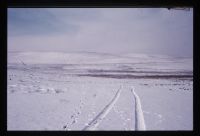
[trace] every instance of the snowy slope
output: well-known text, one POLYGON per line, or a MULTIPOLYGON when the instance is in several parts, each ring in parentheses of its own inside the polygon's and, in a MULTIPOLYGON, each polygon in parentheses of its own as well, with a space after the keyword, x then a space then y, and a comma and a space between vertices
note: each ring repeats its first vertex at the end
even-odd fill
POLYGON ((8 55, 8 63, 11 64, 28 64, 26 65, 35 64, 66 64, 67 66, 63 66, 64 69, 84 69, 109 70, 116 70, 139 71, 159 71, 164 72, 164 71, 168 72, 173 71, 177 72, 178 71, 193 71, 193 62, 192 58, 174 58, 167 56, 152 55, 138 54, 134 54, 116 55, 101 53, 91 53, 83 52, 79 53, 73 52, 75 53, 53 52, 9 52, 8 55), (68 65, 74 66, 72 68, 68 65))
POLYGON ((138 126, 137 122, 143 122, 143 128, 139 127, 139 130, 174 130, 192 130, 193 126, 193 65, 192 58, 176 58, 167 56, 138 54, 127 54, 115 55, 102 53, 82 52, 67 53, 61 52, 8 52, 8 105, 7 112, 8 130, 102 130, 137 130, 138 126), (134 86, 134 96, 131 90, 134 86), (142 115, 143 119, 136 117, 142 115))
POLYGON ((10 52, 8 56, 8 62, 11 63, 21 63, 21 61, 22 61, 27 64, 67 64, 90 63, 95 63, 99 61, 99 60, 102 61, 102 59, 107 58, 111 58, 115 57, 111 55, 100 54, 100 55, 96 53, 83 53, 85 52, 79 53, 74 53, 54 52, 10 52))

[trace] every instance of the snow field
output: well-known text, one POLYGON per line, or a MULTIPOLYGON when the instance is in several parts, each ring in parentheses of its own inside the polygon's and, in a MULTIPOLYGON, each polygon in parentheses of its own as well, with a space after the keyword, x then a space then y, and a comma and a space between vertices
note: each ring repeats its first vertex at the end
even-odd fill
POLYGON ((61 53, 35 53, 15 53, 8 56, 8 70, 7 121, 8 130, 61 130, 65 131, 74 130, 161 130, 193 130, 193 98, 192 63, 191 59, 183 58, 178 59, 164 56, 133 55, 131 54, 118 56, 105 54, 85 53, 73 53, 69 54, 61 53), (173 74, 176 75, 189 75, 189 77, 158 78, 158 74, 163 75, 173 74), (144 77, 140 78, 120 77, 120 75, 139 75, 144 77), (144 78, 148 75, 153 75, 155 78, 144 78), (52 56, 47 62, 48 55, 52 56), (130 90, 134 86, 134 93, 130 90), (118 92, 120 85, 123 88, 118 92), (40 60, 35 58, 41 57, 40 60), (59 64, 62 62, 66 64, 59 64))

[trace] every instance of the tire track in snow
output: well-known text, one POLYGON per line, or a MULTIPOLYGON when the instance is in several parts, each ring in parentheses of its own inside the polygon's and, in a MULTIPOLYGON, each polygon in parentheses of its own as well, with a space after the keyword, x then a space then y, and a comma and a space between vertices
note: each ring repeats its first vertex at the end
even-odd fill
POLYGON ((111 110, 112 109, 114 105, 117 101, 120 95, 122 86, 121 85, 114 97, 110 102, 108 105, 106 105, 104 109, 90 122, 87 126, 82 129, 84 130, 95 130, 96 128, 100 123, 106 116, 111 110))
POLYGON ((135 130, 146 130, 145 121, 144 122, 144 117, 141 104, 139 96, 135 93, 134 88, 133 86, 131 89, 131 91, 135 99, 135 130))

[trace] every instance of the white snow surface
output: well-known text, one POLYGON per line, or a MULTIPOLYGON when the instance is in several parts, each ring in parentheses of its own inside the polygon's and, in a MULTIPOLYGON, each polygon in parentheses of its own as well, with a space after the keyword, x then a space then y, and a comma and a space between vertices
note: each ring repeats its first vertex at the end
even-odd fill
POLYGON ((131 92, 132 92, 135 99, 135 130, 146 130, 145 121, 144 122, 144 117, 141 104, 139 96, 136 94, 134 90, 135 90, 134 87, 132 87, 131 92))
POLYGON ((116 55, 103 53, 85 52, 74 52, 70 53, 60 52, 8 52, 8 62, 7 117, 7 130, 63 130, 63 131, 78 130, 137 130, 137 120, 139 119, 136 114, 139 112, 143 119, 141 121, 146 131, 147 130, 193 130, 193 58, 176 58, 168 56, 139 54, 126 54, 116 55), (137 103, 131 90, 134 86, 134 91, 139 101, 139 110, 135 109, 137 103))

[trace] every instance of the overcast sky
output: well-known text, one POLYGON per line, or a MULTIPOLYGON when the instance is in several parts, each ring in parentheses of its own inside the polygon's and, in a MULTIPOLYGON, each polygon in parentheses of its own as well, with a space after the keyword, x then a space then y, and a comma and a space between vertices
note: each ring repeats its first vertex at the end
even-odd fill
POLYGON ((8 8, 8 51, 62 51, 66 52, 83 51, 95 52, 118 53, 136 53, 159 54, 163 54, 177 56, 186 56, 193 57, 193 10, 188 11, 180 10, 169 10, 165 8, 56 8, 8 8))

